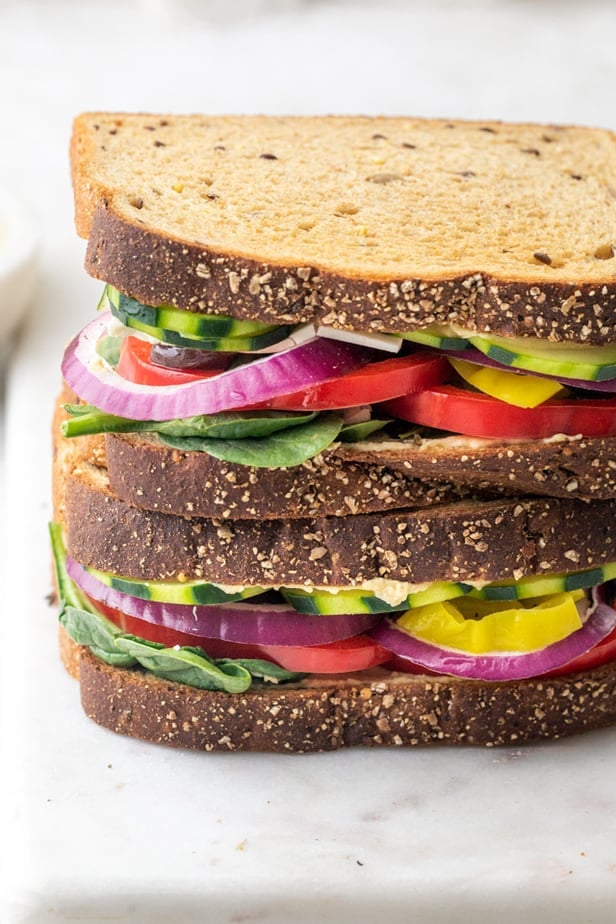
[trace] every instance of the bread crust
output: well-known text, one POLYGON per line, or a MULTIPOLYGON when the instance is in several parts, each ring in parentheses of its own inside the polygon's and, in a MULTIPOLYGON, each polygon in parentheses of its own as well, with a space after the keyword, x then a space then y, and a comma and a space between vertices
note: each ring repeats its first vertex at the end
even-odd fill
POLYGON ((411 478, 443 480, 458 490, 466 489, 488 494, 492 492, 522 496, 529 494, 548 497, 576 498, 587 501, 611 499, 616 496, 616 437, 598 438, 568 437, 560 434, 550 439, 509 441, 451 436, 440 439, 424 438, 419 434, 415 440, 396 444, 392 441, 371 443, 341 444, 336 449, 337 458, 357 464, 383 462, 390 470, 404 472, 411 478))
POLYGON ((341 516, 403 508, 412 509, 450 502, 471 494, 489 497, 527 494, 587 500, 604 500, 616 497, 616 438, 597 439, 563 438, 546 441, 505 442, 454 437, 437 440, 425 439, 345 444, 338 444, 300 466, 290 469, 261 469, 224 462, 202 452, 182 452, 165 446, 157 437, 131 434, 106 434, 106 460, 110 486, 119 497, 135 506, 177 515, 248 519, 296 518, 314 516, 341 516))
POLYGON ((341 516, 399 509, 416 509, 472 496, 484 498, 531 495, 605 501, 616 496, 616 438, 556 437, 550 440, 506 442, 453 436, 437 439, 422 437, 420 429, 414 439, 335 444, 326 451, 294 468, 263 469, 226 462, 201 452, 184 452, 168 447, 154 434, 108 434, 65 439, 60 436, 60 425, 67 416, 62 405, 77 399, 65 388, 60 395, 53 422, 54 455, 65 472, 89 463, 106 470, 111 488, 121 499, 134 506, 176 515, 229 519, 289 519, 318 516, 341 516))
POLYGON ((253 467, 221 461, 203 452, 183 452, 166 446, 154 436, 123 434, 106 434, 107 470, 111 487, 118 497, 135 506, 178 515, 240 519, 294 519, 313 516, 340 516, 405 508, 421 508, 454 500, 469 494, 468 490, 413 477, 403 471, 380 464, 378 460, 355 462, 348 457, 340 458, 336 449, 328 450, 296 467, 270 469, 253 467))
POLYGON ((120 500, 110 490, 101 472, 84 469, 68 478, 66 489, 67 549, 79 562, 96 568, 143 579, 174 579, 179 574, 227 584, 305 584, 345 586, 381 578, 417 583, 439 580, 498 580, 510 576, 576 570, 616 559, 612 526, 616 512, 616 500, 587 503, 562 499, 514 499, 456 503, 412 511, 292 520, 233 520, 176 517, 155 511, 143 511, 120 500))
POLYGON ((148 305, 171 304, 189 311, 227 314, 236 318, 283 324, 317 322, 344 329, 398 333, 417 329, 433 323, 450 324, 505 336, 529 336, 603 344, 616 338, 616 285, 576 281, 550 281, 535 274, 526 280, 501 279, 485 271, 441 276, 374 278, 345 277, 314 266, 276 265, 162 236, 116 212, 112 204, 105 200, 98 202, 91 222, 84 266, 88 273, 148 305), (268 281, 257 286, 259 278, 268 281))
POLYGON ((316 752, 351 747, 404 747, 435 744, 456 745, 510 746, 542 739, 554 739, 607 726, 616 722, 616 661, 588 672, 562 677, 493 684, 447 677, 431 677, 375 670, 345 677, 317 675, 296 684, 254 687, 242 695, 204 691, 160 679, 142 670, 110 667, 83 648, 78 651, 79 677, 82 707, 90 719, 115 732, 174 747, 206 751, 316 752))

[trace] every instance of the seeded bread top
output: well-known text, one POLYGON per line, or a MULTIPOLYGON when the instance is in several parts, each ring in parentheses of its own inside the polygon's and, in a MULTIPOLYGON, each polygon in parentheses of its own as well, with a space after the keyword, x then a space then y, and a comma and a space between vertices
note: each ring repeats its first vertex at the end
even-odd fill
POLYGON ((146 114, 86 113, 76 120, 71 147, 78 233, 91 239, 85 264, 90 272, 143 300, 172 302, 184 308, 285 321, 320 319, 337 326, 389 330, 410 329, 437 320, 508 333, 599 342, 616 338, 616 136, 608 131, 577 127, 372 117, 165 116, 146 114))

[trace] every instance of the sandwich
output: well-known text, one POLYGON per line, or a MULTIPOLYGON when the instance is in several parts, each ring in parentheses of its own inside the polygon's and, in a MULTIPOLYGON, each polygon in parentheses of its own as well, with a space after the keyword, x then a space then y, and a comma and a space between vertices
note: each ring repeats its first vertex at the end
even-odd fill
POLYGON ((54 425, 52 538, 62 659, 79 684, 84 712, 107 729, 162 744, 204 750, 319 751, 351 746, 511 745, 604 727, 616 722, 616 218, 616 137, 606 130, 568 126, 372 117, 282 117, 84 113, 73 124, 71 159, 77 233, 87 241, 85 270, 101 283, 99 309, 66 348, 54 425))

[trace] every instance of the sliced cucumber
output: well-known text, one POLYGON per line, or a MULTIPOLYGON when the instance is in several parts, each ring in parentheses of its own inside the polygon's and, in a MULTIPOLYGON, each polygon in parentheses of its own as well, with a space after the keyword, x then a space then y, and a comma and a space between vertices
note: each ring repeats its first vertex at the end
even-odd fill
POLYGON ((431 325, 423 329, 403 333, 399 335, 402 339, 422 344, 437 349, 461 351, 467 349, 470 345, 468 339, 460 336, 451 328, 447 326, 435 325, 431 325))
POLYGON ((399 334, 402 339, 422 344, 437 349, 452 351, 463 351, 472 345, 497 362, 523 370, 564 378, 591 381, 604 381, 616 378, 616 344, 612 343, 602 346, 586 345, 570 342, 551 342, 538 338, 516 337, 504 337, 491 334, 479 334, 446 325, 431 325, 423 329, 399 334))
POLYGON ((119 307, 119 305, 121 294, 116 288, 108 284, 106 284, 97 305, 97 311, 104 311, 119 307))
POLYGON ((285 338, 289 332, 289 327, 273 327, 261 333, 257 333, 246 336, 205 337, 189 337, 177 331, 149 325, 120 309, 113 309, 114 316, 129 328, 140 331, 162 342, 181 347, 211 351, 236 352, 246 352, 259 350, 272 345, 285 338))
POLYGON ((392 606, 373 593, 362 588, 330 590, 323 588, 317 588, 311 591, 307 591, 297 588, 281 588, 281 593, 285 600, 299 612, 315 615, 319 614, 324 615, 401 612, 405 610, 430 603, 451 599, 467 593, 472 589, 471 585, 453 582, 435 582, 423 590, 410 594, 398 604, 392 606))
POLYGON ((106 285, 97 308, 109 310, 129 326, 125 318, 127 316, 152 328, 160 328, 175 331, 188 337, 217 339, 223 337, 250 337, 277 329, 275 325, 270 325, 257 321, 239 320, 223 315, 210 315, 182 310, 170 305, 152 306, 143 304, 125 295, 110 285, 106 285))
POLYGON ((389 604, 370 591, 361 588, 330 590, 326 588, 316 588, 311 591, 295 588, 281 588, 282 597, 297 611, 314 615, 320 614, 324 615, 399 612, 464 596, 471 598, 496 601, 531 599, 582 589, 587 589, 616 578, 616 561, 595 568, 569 573, 526 576, 517 581, 499 581, 475 588, 471 584, 460 582, 434 582, 423 590, 411 593, 397 605, 389 604))
MULTIPOLYGON (((399 612, 464 596, 471 598, 496 601, 531 599, 593 587, 616 578, 616 561, 597 567, 569 573, 526 576, 517 581, 498 581, 476 588, 465 582, 434 582, 424 589, 408 594, 399 604, 391 605, 366 588, 315 588, 311 590, 295 587, 280 587, 280 592, 287 603, 299 612, 312 615, 326 615, 399 612)), ((239 585, 235 588, 199 581, 140 581, 87 567, 87 571, 107 586, 141 599, 159 602, 202 605, 230 603, 251 598, 266 592, 268 588, 239 585)))
POLYGON ((256 596, 264 592, 263 587, 243 586, 239 585, 235 591, 227 587, 223 589, 218 585, 195 580, 183 582, 175 581, 140 581, 87 567, 86 571, 107 586, 127 594, 141 599, 164 603, 192 604, 205 605, 231 603, 256 596))
POLYGON ((58 592, 62 605, 89 612, 93 612, 94 608, 87 598, 68 576, 66 569, 66 551, 62 527, 59 523, 51 522, 49 526, 49 531, 53 560, 58 592))
POLYGON ((286 602, 298 612, 313 615, 330 615, 391 612, 396 612, 407 608, 406 603, 402 603, 398 606, 391 606, 375 596, 358 589, 340 590, 336 592, 323 589, 316 589, 312 591, 305 591, 298 588, 281 588, 281 593, 286 602))
POLYGON ((565 342, 552 343, 534 338, 514 337, 508 338, 482 334, 470 336, 470 343, 490 358, 502 364, 529 371, 565 378, 592 381, 605 381, 616 377, 616 343, 603 346, 587 346, 565 342))
POLYGON ((487 585, 480 589, 471 591, 469 596, 483 599, 500 600, 527 599, 594 587, 612 579, 616 578, 616 561, 598 567, 570 573, 539 575, 533 575, 522 578, 516 582, 510 581, 495 582, 487 585))

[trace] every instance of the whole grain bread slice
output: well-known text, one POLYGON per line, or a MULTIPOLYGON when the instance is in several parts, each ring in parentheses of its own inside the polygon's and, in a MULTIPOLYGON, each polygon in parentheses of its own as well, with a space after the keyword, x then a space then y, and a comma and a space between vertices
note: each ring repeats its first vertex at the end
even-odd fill
POLYGON ((600 343, 616 340, 616 142, 613 132, 567 126, 384 117, 185 116, 92 112, 76 118, 71 142, 77 232, 89 239, 86 270, 148 304, 172 303, 185 309, 281 323, 317 320, 341 328, 402 332, 437 321, 500 333, 600 343))
POLYGON ((62 469, 65 478, 71 470, 90 464, 106 470, 112 490, 122 499, 135 506, 185 516, 250 519, 288 519, 311 516, 339 516, 391 509, 423 507, 462 498, 470 492, 465 488, 409 476, 403 470, 376 463, 339 458, 334 447, 296 467, 267 469, 225 462, 204 452, 179 450, 168 447, 154 434, 97 434, 66 439, 62 437, 60 428, 67 415, 63 404, 76 401, 66 386, 60 394, 53 421, 55 468, 62 469))
POLYGON ((616 437, 596 438, 558 434, 551 438, 539 440, 508 440, 474 438, 455 435, 432 436, 418 428, 413 437, 400 441, 381 439, 337 445, 335 452, 340 461, 357 464, 382 463, 388 470, 403 473, 412 478, 448 483, 458 490, 465 489, 488 496, 493 492, 505 495, 536 495, 552 497, 571 497, 586 501, 610 499, 616 497, 616 437))
POLYGON ((616 661, 579 675, 501 683, 488 683, 441 676, 409 675, 378 669, 345 676, 314 675, 296 684, 255 686, 243 694, 204 691, 157 678, 141 670, 111 667, 71 641, 62 630, 61 648, 67 669, 79 679, 82 705, 89 718, 115 732, 174 747, 208 751, 315 752, 355 746, 376 747, 403 747, 432 744, 451 745, 517 745, 528 741, 558 738, 607 726, 616 722, 616 661))
POLYGON ((184 452, 168 447, 153 434, 107 434, 105 457, 110 484, 118 497, 138 507, 180 515, 248 519, 286 519, 316 516, 337 516, 400 509, 415 509, 473 496, 482 497, 533 495, 591 500, 616 498, 616 438, 588 439, 561 436, 549 440, 510 442, 459 437, 427 438, 418 433, 414 439, 335 444, 325 452, 294 468, 265 469, 224 462, 202 452, 184 452))
POLYGON ((401 466, 389 467, 386 458, 356 461, 352 457, 339 455, 336 446, 293 468, 259 468, 222 461, 203 452, 185 452, 170 448, 153 435, 107 434, 105 455, 109 480, 113 490, 121 498, 135 506, 174 514, 232 519, 292 519, 315 516, 340 516, 405 508, 414 509, 452 501, 470 494, 468 489, 434 481, 434 469, 426 476, 416 477, 405 472, 401 466))
POLYGON ((99 569, 146 579, 204 578, 221 584, 283 584, 347 586, 383 579, 418 584, 440 580, 492 581, 526 574, 568 571, 594 566, 616 559, 613 534, 616 499, 587 503, 572 499, 550 498, 503 499, 487 501, 462 501, 415 510, 289 520, 229 520, 177 516, 139 509, 118 498, 111 490, 105 470, 86 464, 69 474, 60 473, 69 552, 82 563, 99 569))

